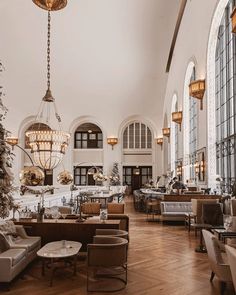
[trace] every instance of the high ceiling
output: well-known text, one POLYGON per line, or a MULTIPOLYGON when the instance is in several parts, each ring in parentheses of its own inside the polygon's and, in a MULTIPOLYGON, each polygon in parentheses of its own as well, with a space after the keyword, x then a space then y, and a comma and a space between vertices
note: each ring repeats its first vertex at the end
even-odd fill
MULTIPOLYGON (((52 89, 58 105, 68 125, 73 118, 83 115, 99 116, 103 108, 114 109, 112 118, 120 122, 127 116, 135 114, 142 114, 152 119, 158 128, 161 128, 162 109, 167 77, 165 71, 172 38, 180 5, 181 0, 68 0, 68 6, 63 10, 52 14, 52 89)), ((7 104, 14 113, 9 113, 9 117, 17 125, 27 116, 35 114, 41 98, 46 88, 46 41, 47 17, 46 12, 35 6, 31 0, 0 0, 0 7, 0 58, 6 67, 5 78, 5 83, 7 95, 7 104)))

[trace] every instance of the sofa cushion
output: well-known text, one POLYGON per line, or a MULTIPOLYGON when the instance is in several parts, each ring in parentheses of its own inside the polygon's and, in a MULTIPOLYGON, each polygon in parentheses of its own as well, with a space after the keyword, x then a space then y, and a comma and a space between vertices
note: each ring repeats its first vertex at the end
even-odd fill
POLYGON ((186 216, 186 213, 184 212, 163 212, 162 215, 165 216, 186 216))
POLYGON ((174 214, 179 213, 187 213, 192 211, 192 206, 191 202, 163 202, 163 206, 164 212, 162 213, 169 213, 173 212, 174 214))
POLYGON ((14 222, 10 220, 6 220, 8 221, 4 221, 3 223, 0 223, 0 231, 6 233, 10 233, 15 234, 16 232, 16 228, 14 222))
POLYGON ((15 242, 13 246, 14 248, 18 247, 16 248, 24 248, 28 250, 26 251, 30 251, 29 252, 33 250, 39 246, 40 246, 40 238, 38 237, 31 237, 26 239, 22 239, 15 241, 15 242))
POLYGON ((11 258, 12 262, 12 266, 16 265, 19 262, 23 259, 24 259, 27 253, 25 249, 10 249, 0 254, 0 260, 2 257, 11 258))
POLYGON ((10 249, 10 245, 7 240, 5 235, 4 234, 0 232, 0 253, 1 253, 9 249, 10 249))

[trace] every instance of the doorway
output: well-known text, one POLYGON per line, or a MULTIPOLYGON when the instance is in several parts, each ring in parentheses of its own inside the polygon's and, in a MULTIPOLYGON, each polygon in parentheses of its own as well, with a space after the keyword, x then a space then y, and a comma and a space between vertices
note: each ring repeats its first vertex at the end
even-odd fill
POLYGON ((142 187, 152 179, 152 166, 124 166, 123 169, 123 184, 128 186, 130 189, 132 194, 133 190, 135 190, 139 189, 142 187))

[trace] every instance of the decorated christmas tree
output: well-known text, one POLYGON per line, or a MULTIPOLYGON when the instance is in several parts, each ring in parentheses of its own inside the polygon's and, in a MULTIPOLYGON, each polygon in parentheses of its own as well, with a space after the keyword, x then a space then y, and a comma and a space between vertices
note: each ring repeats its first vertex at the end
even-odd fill
POLYGON ((120 178, 119 174, 118 163, 114 163, 113 166, 110 178, 110 185, 111 185, 115 186, 120 185, 120 178))
MULTIPOLYGON (((12 184, 13 178, 11 171, 13 158, 14 154, 12 153, 11 148, 5 141, 5 140, 9 133, 4 127, 2 123, 6 117, 8 110, 4 105, 1 99, 5 96, 2 85, 0 85, 0 217, 5 218, 9 216, 10 211, 15 207, 12 194, 13 194, 14 188, 12 184)), ((0 60, 0 76, 4 69, 2 64, 0 60)))

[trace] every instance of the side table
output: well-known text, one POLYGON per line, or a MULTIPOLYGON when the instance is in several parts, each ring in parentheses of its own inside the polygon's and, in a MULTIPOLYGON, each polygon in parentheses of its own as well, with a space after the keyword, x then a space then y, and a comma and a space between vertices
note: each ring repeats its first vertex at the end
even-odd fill
MULTIPOLYGON (((45 273, 45 262, 48 260, 51 269, 50 286, 52 286, 54 274, 61 264, 57 263, 61 261, 62 262, 66 262, 67 258, 71 260, 73 265, 73 271, 74 275, 76 274, 76 270, 77 258, 79 251, 82 245, 80 242, 68 241, 54 241, 56 242, 52 242, 48 243, 40 249, 37 253, 37 254, 42 260, 42 275, 46 274, 45 273)), ((65 267, 68 265, 65 263, 60 267, 65 267)))

